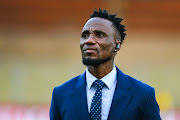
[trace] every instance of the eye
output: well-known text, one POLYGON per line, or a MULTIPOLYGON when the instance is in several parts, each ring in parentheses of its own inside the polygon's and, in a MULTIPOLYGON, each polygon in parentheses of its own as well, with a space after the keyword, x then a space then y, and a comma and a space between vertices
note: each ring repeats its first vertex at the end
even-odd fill
POLYGON ((88 35, 86 34, 82 34, 81 37, 83 38, 87 38, 88 35))
POLYGON ((101 32, 96 32, 96 36, 100 38, 105 36, 105 34, 101 32))
POLYGON ((81 38, 86 39, 84 38, 88 38, 89 34, 88 32, 84 32, 81 34, 81 38))

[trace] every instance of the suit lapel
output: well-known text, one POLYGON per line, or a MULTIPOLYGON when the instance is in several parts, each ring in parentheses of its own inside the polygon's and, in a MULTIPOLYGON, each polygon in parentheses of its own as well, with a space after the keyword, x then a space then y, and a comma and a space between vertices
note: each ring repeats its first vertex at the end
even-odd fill
MULTIPOLYGON (((129 91, 130 88, 131 90, 131 85, 129 80, 127 76, 123 73, 116 67, 117 71, 117 83, 115 91, 112 102, 108 117, 108 120, 120 120, 130 101, 133 96, 132 95, 129 91)), ((74 111, 76 114, 78 118, 78 120, 81 119, 86 120, 90 120, 87 103, 86 90, 86 86, 85 73, 84 73, 78 78, 77 83, 78 84, 75 84, 73 88, 74 88, 74 92, 71 97, 73 105, 74 111)))
POLYGON ((77 83, 74 87, 74 92, 71 97, 72 99, 72 100, 74 111, 76 114, 78 118, 78 120, 80 119, 85 120, 89 120, 89 115, 87 103, 86 90, 86 84, 85 77, 85 73, 83 73, 78 79, 77 83))
POLYGON ((127 91, 131 88, 131 86, 130 82, 127 76, 123 73, 116 67, 117 69, 117 83, 115 91, 112 102, 111 107, 109 113, 108 120, 120 120, 131 99, 132 98, 132 94, 127 91))

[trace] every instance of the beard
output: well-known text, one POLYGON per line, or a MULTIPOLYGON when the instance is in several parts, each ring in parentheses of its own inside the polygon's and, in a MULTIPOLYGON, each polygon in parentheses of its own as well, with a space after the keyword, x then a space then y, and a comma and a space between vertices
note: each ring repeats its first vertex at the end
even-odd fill
POLYGON ((84 57, 82 58, 83 64, 87 66, 88 65, 97 66, 102 64, 112 59, 113 55, 113 50, 112 50, 109 56, 105 59, 100 59, 100 57, 99 55, 97 59, 85 58, 84 57))
POLYGON ((96 66, 106 62, 110 60, 112 58, 110 57, 109 57, 105 59, 96 59, 86 58, 88 59, 84 58, 83 59, 83 64, 85 65, 89 65, 96 66))

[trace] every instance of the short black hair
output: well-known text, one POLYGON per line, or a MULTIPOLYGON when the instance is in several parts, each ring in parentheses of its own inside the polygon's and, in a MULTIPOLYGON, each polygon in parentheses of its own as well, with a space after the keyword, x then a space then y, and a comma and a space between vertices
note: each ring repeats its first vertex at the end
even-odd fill
POLYGON ((121 42, 123 42, 126 35, 126 33, 124 33, 126 30, 124 25, 120 24, 123 19, 124 18, 120 18, 116 17, 116 14, 107 14, 109 13, 105 10, 102 10, 100 7, 98 12, 95 8, 95 11, 92 12, 94 13, 90 15, 90 18, 97 17, 104 18, 112 22, 115 27, 118 31, 121 38, 121 42))

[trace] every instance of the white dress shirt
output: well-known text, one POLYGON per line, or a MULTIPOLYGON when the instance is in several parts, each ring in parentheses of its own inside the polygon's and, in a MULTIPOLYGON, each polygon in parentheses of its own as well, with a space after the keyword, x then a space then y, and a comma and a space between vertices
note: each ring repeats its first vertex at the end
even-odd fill
MULTIPOLYGON (((115 66, 114 66, 112 71, 108 74, 102 78, 99 80, 101 80, 105 83, 107 87, 103 87, 102 92, 102 105, 101 116, 101 120, 107 120, 111 105, 115 89, 117 81, 117 72, 115 66)), ((86 71, 86 81, 87 85, 86 86, 87 97, 88 109, 90 113, 90 111, 91 103, 96 90, 96 88, 92 86, 91 86, 96 79, 97 81, 97 78, 91 74, 88 70, 87 68, 86 71)))

